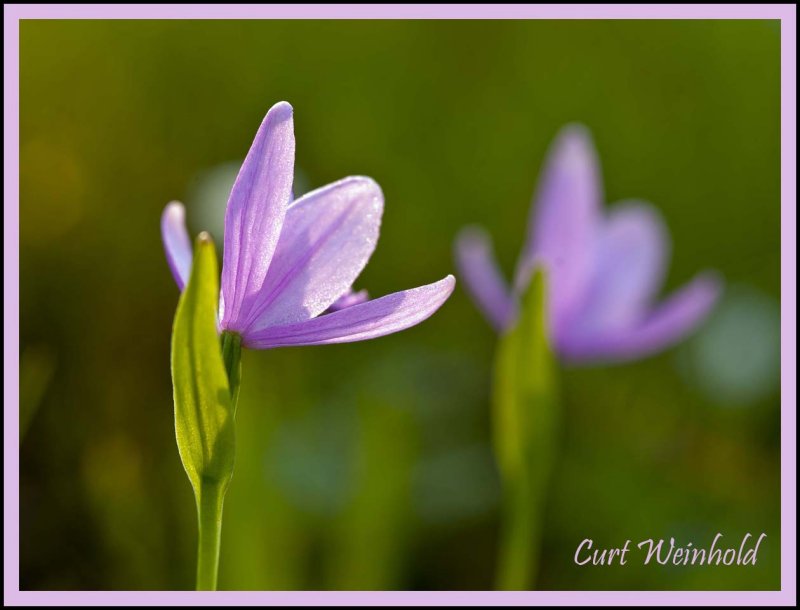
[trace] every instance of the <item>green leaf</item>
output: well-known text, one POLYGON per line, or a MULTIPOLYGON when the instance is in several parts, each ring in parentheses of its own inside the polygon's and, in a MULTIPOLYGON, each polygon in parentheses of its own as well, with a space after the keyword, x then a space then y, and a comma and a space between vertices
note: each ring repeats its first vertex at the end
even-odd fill
MULTIPOLYGON (((181 460, 194 490, 197 505, 199 530, 198 545, 197 590, 216 590, 224 495, 231 479, 234 463, 234 408, 225 364, 217 331, 217 307, 219 294, 217 261, 214 245, 210 237, 203 232, 196 240, 193 264, 190 279, 179 301, 173 327, 171 357, 175 412, 176 437, 181 460)), ((237 359, 233 370, 239 371, 237 359)))
POLYGON ((193 266, 189 281, 179 301, 172 333, 172 373, 174 393, 176 436, 182 462, 197 495, 204 481, 228 482, 232 474, 234 459, 234 428, 233 411, 227 374, 221 351, 216 319, 219 294, 217 261, 213 243, 207 234, 201 234, 196 240, 193 266))
POLYGON ((500 339, 495 358, 492 404, 494 447, 503 483, 503 517, 497 587, 506 590, 522 590, 532 587, 535 575, 543 507, 553 460, 558 412, 556 385, 556 367, 548 339, 546 312, 546 280, 543 270, 536 269, 526 292, 522 297, 519 316, 515 325, 500 339))

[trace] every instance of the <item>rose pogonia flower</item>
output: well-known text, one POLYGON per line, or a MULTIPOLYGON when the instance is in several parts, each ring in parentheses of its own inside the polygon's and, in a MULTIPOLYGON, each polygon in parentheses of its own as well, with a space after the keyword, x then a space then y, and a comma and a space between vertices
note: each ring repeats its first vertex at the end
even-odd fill
POLYGON ((560 356, 569 361, 623 360, 641 357, 660 351, 687 336, 709 313, 720 292, 720 282, 713 272, 704 272, 660 303, 653 302, 665 276, 669 249, 667 229, 657 210, 649 204, 638 201, 621 202, 606 213, 602 209, 602 189, 598 162, 588 131, 580 125, 569 125, 559 134, 549 154, 530 217, 526 242, 518 261, 513 288, 508 288, 493 258, 490 238, 481 228, 469 227, 460 232, 456 244, 457 264, 475 301, 493 326, 501 332, 515 321, 518 297, 525 289, 533 267, 539 263, 547 271, 550 290, 548 303, 549 329, 552 343, 560 356))
MULTIPOLYGON (((363 269, 377 244, 384 197, 378 185, 368 177, 348 177, 323 187, 292 201, 295 144, 292 107, 284 101, 273 106, 265 116, 231 191, 225 217, 224 243, 219 312, 219 330, 239 334, 245 347, 264 349, 282 346, 339 343, 370 339, 409 328, 431 316, 451 295, 456 281, 452 275, 432 284, 369 300, 365 291, 353 292, 351 286, 363 269)), ((171 202, 164 211, 160 225, 168 263, 181 291, 188 280, 192 258, 191 244, 185 225, 185 210, 179 202, 171 202)))

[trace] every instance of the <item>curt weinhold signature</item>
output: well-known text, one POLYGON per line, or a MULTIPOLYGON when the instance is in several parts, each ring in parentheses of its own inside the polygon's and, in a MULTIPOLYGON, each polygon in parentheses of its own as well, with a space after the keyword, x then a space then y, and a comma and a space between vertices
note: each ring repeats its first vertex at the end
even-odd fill
MULTIPOLYGON (((718 532, 709 547, 704 549, 690 542, 684 546, 676 545, 675 539, 670 536, 668 544, 664 538, 659 540, 647 539, 640 542, 635 546, 644 552, 643 561, 645 566, 653 560, 662 565, 755 565, 760 544, 767 536, 764 532, 755 541, 750 533, 746 534, 737 547, 725 547, 718 543, 723 536, 718 532)), ((603 548, 593 548, 594 544, 592 539, 586 538, 578 546, 574 555, 574 562, 578 565, 626 565, 627 554, 630 550, 631 540, 627 540, 621 547, 603 548)))

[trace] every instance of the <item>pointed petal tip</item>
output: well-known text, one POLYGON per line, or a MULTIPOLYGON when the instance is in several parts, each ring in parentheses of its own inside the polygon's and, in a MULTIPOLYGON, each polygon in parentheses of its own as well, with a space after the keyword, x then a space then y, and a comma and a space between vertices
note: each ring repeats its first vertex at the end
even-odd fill
POLYGON ((561 128, 555 139, 553 148, 561 158, 567 161, 584 162, 588 158, 592 159, 596 156, 592 134, 588 127, 580 123, 574 122, 567 124, 561 128))
POLYGON ((271 130, 276 128, 280 125, 287 123, 293 132, 293 108, 288 102, 282 101, 271 106, 264 117, 260 128, 256 135, 256 141, 260 137, 266 137, 271 130))
POLYGON ((161 218, 161 236, 168 264, 179 289, 182 290, 188 280, 192 258, 192 249, 191 240, 186 228, 185 217, 185 208, 180 202, 172 201, 165 206, 161 218))
POLYGON ((580 136, 590 136, 590 130, 583 122, 575 120, 576 121, 570 121, 564 124, 561 129, 561 133, 573 133, 580 136))
POLYGON ((471 224, 465 226, 460 229, 456 236, 456 241, 457 247, 464 247, 468 248, 477 247, 485 247, 491 243, 491 236, 482 226, 475 224, 471 224))
POLYGON ((460 229, 454 240, 453 249, 456 260, 459 265, 468 265, 477 257, 484 259, 488 257, 493 258, 493 244, 491 236, 484 228, 479 225, 468 225, 460 229))
POLYGON ((645 229, 653 233, 649 239, 659 239, 664 247, 669 247, 669 233, 664 215, 656 205, 644 199, 625 199, 612 204, 608 209, 606 221, 606 227, 611 223, 617 223, 617 228, 625 230, 641 230, 645 229))
POLYGON ((382 213, 384 201, 383 190, 379 184, 373 179, 368 176, 348 176, 339 180, 338 184, 344 184, 371 197, 373 206, 377 212, 382 213))
POLYGON ((383 193, 379 184, 371 177, 359 175, 352 176, 348 176, 338 181, 338 184, 347 185, 352 185, 355 187, 359 187, 365 191, 374 191, 374 194, 383 198, 383 193))
POLYGON ((575 141, 581 141, 585 142, 590 141, 592 137, 590 129, 584 124, 580 122, 574 121, 563 125, 559 132, 558 131, 557 139, 565 139, 575 141))
POLYGON ((185 207, 180 201, 171 201, 165 206, 161 216, 162 226, 166 224, 175 226, 184 225, 185 223, 185 207))
POLYGON ((293 114, 293 108, 291 104, 285 101, 281 101, 274 104, 269 110, 267 114, 279 119, 291 118, 293 114))
POLYGON ((357 175, 344 177, 336 181, 313 190, 292 201, 291 206, 300 206, 307 203, 309 199, 314 199, 332 192, 342 191, 340 190, 346 187, 348 194, 353 195, 368 194, 383 203, 383 192, 379 184, 372 177, 357 175))
POLYGON ((380 186, 372 177, 357 175, 345 177, 333 184, 348 187, 354 195, 363 195, 369 197, 371 211, 381 217, 382 215, 385 201, 383 192, 380 186))
POLYGON ((185 206, 181 202, 176 200, 172 200, 165 205, 164 213, 175 214, 185 214, 185 206))
POLYGON ((724 290, 724 279, 722 274, 715 270, 705 270, 698 274, 694 281, 698 291, 700 291, 708 302, 709 310, 717 302, 724 290))

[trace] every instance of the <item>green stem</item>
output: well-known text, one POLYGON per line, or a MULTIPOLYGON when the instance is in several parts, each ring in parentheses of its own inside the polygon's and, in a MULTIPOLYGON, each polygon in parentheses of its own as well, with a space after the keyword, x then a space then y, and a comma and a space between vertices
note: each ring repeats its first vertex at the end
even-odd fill
POLYGON ((199 533, 198 542, 197 582, 196 590, 216 590, 217 584, 223 506, 226 484, 204 480, 198 493, 197 501, 199 533))
POLYGON ((539 525, 541 521, 541 507, 537 506, 531 486, 524 481, 520 481, 518 485, 514 486, 504 493, 503 515, 496 585, 496 590, 533 590, 535 583, 535 576, 538 565, 538 560, 540 536, 539 525))
MULTIPOLYGON (((227 488, 228 480, 220 481, 214 479, 202 478, 200 488, 196 493, 198 516, 197 590, 216 590, 219 560, 224 496, 227 488)), ((238 334, 225 331, 221 337, 221 348, 224 365, 227 373, 234 416, 237 405, 241 375, 241 338, 238 334)))
POLYGON ((537 268, 521 301, 519 318, 516 324, 501 337, 495 359, 492 406, 494 447, 502 480, 502 517, 496 584, 498 590, 528 590, 534 588, 538 566, 545 504, 556 451, 560 411, 557 386, 557 369, 548 341, 548 330, 546 322, 546 280, 542 270, 537 268))

